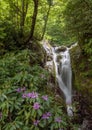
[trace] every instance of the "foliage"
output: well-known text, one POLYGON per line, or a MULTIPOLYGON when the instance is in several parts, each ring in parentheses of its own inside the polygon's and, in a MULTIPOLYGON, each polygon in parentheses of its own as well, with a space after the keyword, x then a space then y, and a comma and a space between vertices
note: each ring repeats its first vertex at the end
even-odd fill
MULTIPOLYGON (((30 129, 34 130, 45 129, 49 129, 49 128, 53 130, 54 129, 62 128, 66 128, 67 125, 65 116, 64 115, 62 111, 61 112, 61 107, 58 107, 54 105, 52 108, 50 107, 52 103, 53 105, 53 99, 50 97, 46 100, 41 97, 44 97, 40 94, 31 91, 26 89, 26 92, 15 92, 18 90, 14 89, 16 90, 13 89, 13 91, 7 91, 9 92, 4 91, 0 98, 1 102, 0 107, 2 115, 1 120, 0 118, 1 126, 2 130, 9 130, 7 129, 15 130, 19 128, 22 129, 30 129), (25 98, 24 96, 23 98, 23 93, 31 94, 32 93, 40 95, 37 97, 33 97, 33 98, 29 96, 25 98), (40 105, 35 107, 34 107, 35 105, 40 105), (6 122, 7 120, 7 124, 6 122)), ((46 94, 45 96, 47 96, 46 94)))
POLYGON ((49 77, 48 73, 42 68, 38 65, 34 63, 34 66, 30 66, 30 56, 32 52, 28 50, 22 50, 24 51, 13 53, 9 53, 4 55, 0 60, 0 129, 5 130, 19 130, 17 129, 26 130, 30 130, 28 129, 34 130, 49 129, 53 130, 57 129, 62 128, 66 129, 67 125, 67 119, 65 115, 62 110, 62 106, 58 105, 58 103, 55 103, 54 95, 48 95, 45 91, 43 92, 44 88, 46 90, 45 86, 47 85, 47 81, 49 77))
MULTIPOLYGON (((74 0, 76 1, 70 0, 63 1, 57 0, 40 0, 38 3, 38 9, 36 17, 36 22, 34 26, 34 31, 33 37, 36 39, 42 40, 42 38, 44 38, 48 39, 54 44, 68 44, 73 43, 78 40, 81 47, 81 49, 84 43, 89 43, 85 42, 92 36, 91 29, 92 31, 92 21, 91 17, 92 11, 92 4, 91 0, 74 0), (50 6, 50 11, 49 9, 50 6)), ((11 1, 7 0, 3 1, 3 0, 2 1, 0 5, 1 15, 1 19, 0 24, 1 28, 0 30, 1 34, 0 38, 5 46, 5 48, 10 50, 23 47, 25 48, 26 46, 26 40, 30 37, 32 31, 32 27, 33 23, 32 24, 33 18, 33 14, 35 6, 33 1, 27 0, 19 0, 11 1), (2 13, 5 12, 4 14, 2 13)))
POLYGON ((86 1, 82 0, 81 1, 79 0, 74 0, 76 1, 70 0, 67 2, 67 3, 66 7, 64 11, 64 15, 66 27, 70 30, 67 31, 71 31, 69 32, 73 33, 73 35, 77 34, 77 35, 79 34, 80 35, 84 33, 89 33, 91 31, 92 27, 92 21, 91 21, 92 19, 90 19, 91 15, 92 1, 88 0, 84 0, 86 1))
POLYGON ((62 13, 63 5, 62 1, 58 0, 55 0, 53 3, 53 5, 50 11, 49 20, 48 19, 47 29, 45 37, 50 40, 52 44, 62 44, 60 45, 65 44, 67 44, 70 40, 69 41, 69 37, 66 36, 66 33, 63 28, 64 26, 63 18, 62 17, 62 13))
MULTIPOLYGON (((31 55, 35 56, 36 55, 32 55, 34 54, 28 50, 25 50, 21 51, 22 52, 16 54, 16 56, 14 53, 10 53, 6 54, 2 59, 1 57, 0 64, 0 78, 1 76, 0 80, 0 84, 2 84, 1 88, 2 87, 8 86, 7 85, 8 82, 8 85, 17 85, 15 86, 19 85, 21 86, 25 85, 23 86, 28 85, 26 86, 30 85, 30 82, 34 84, 33 85, 37 87, 37 86, 41 86, 40 85, 40 80, 42 84, 42 81, 40 79, 40 73, 41 71, 44 75, 44 72, 46 75, 46 72, 38 65, 37 64, 32 67, 30 67, 30 57, 31 55), (39 82, 39 84, 36 85, 36 82, 39 82), (2 85, 4 84, 5 86, 2 85)), ((43 79, 42 79, 44 83, 45 81, 44 77, 43 79)))
POLYGON ((89 42, 87 42, 91 39, 89 38, 92 38, 92 21, 91 17, 92 11, 92 1, 90 0, 74 0, 76 1, 70 0, 66 0, 66 4, 64 9, 63 11, 63 15, 65 26, 65 30, 67 31, 67 35, 68 33, 71 37, 75 37, 79 44, 82 51, 85 51, 85 52, 86 54, 87 52, 87 51, 91 51, 90 50, 89 46, 88 48, 86 47, 88 50, 86 51, 84 50, 86 50, 85 47, 85 44, 89 44, 89 42))
MULTIPOLYGON (((29 38, 32 31, 32 23, 33 19, 34 3, 33 1, 25 0, 18 0, 12 1, 6 0, 4 1, 2 0, 0 7, 1 15, 0 27, 1 25, 0 33, 1 31, 0 39, 2 39, 2 43, 5 45, 5 49, 12 50, 16 50, 16 48, 25 48, 26 46, 26 44, 25 44, 28 38, 29 38), (5 12, 5 14, 2 13, 5 12)), ((43 39, 45 34, 45 38, 49 39, 51 42, 60 44, 64 44, 72 42, 73 40, 69 39, 71 38, 67 36, 66 33, 63 28, 64 26, 63 18, 62 16, 62 12, 63 8, 65 8, 64 4, 62 1, 58 0, 53 1, 53 0, 42 0, 38 2, 38 9, 34 31, 34 39, 42 40, 42 37, 43 39)))
POLYGON ((87 54, 88 56, 89 54, 89 60, 92 61, 92 48, 91 50, 92 42, 92 38, 90 38, 88 42, 87 40, 87 43, 83 46, 84 50, 87 54))

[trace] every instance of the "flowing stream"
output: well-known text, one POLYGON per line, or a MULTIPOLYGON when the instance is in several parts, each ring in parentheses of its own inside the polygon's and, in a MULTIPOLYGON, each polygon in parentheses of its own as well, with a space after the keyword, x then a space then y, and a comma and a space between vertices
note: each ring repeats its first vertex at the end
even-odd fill
MULTIPOLYGON (((65 47, 60 47, 62 46, 56 47, 49 46, 51 45, 47 42, 45 42, 44 41, 43 46, 47 53, 47 55, 52 56, 53 61, 54 65, 54 66, 56 77, 59 87, 63 93, 64 95, 67 108, 67 113, 69 116, 73 116, 72 103, 72 86, 71 81, 72 83, 72 77, 71 64, 70 57, 69 48, 65 47)), ((48 68, 50 64, 51 66, 52 61, 50 61, 48 62, 47 60, 48 68)))

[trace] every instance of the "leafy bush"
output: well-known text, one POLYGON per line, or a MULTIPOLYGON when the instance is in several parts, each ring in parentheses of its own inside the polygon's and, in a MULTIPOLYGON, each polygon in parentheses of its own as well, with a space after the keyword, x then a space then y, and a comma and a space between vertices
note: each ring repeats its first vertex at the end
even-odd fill
POLYGON ((2 88, 6 88, 4 87, 7 86, 8 83, 8 86, 12 86, 14 88, 13 86, 17 86, 15 87, 22 86, 20 87, 25 86, 31 87, 33 86, 37 87, 42 85, 42 81, 44 83, 46 79, 47 75, 47 72, 42 68, 38 65, 35 65, 30 67, 30 58, 31 52, 27 50, 23 50, 25 51, 21 51, 21 53, 17 53, 16 55, 13 53, 9 53, 4 56, 0 61, 0 83, 2 88), (43 78, 40 77, 43 76, 43 78), (45 76, 46 74, 46 78, 45 76))
POLYGON ((30 66, 30 56, 32 52, 28 50, 23 50, 23 51, 13 54, 15 53, 10 53, 6 54, 3 58, 0 59, 0 129, 3 130, 43 130, 41 129, 48 130, 56 130, 60 128, 62 129, 66 129, 67 125, 67 119, 65 115, 62 110, 61 106, 56 102, 55 104, 55 100, 54 95, 47 95, 44 88, 47 84, 47 80, 49 76, 47 72, 37 64, 30 66))
POLYGON ((28 89, 24 88, 18 88, 18 89, 7 91, 8 92, 4 91, 5 92, 1 93, 0 100, 0 105, 1 115, 0 119, 1 127, 2 130, 16 130, 19 128, 22 130, 30 130, 28 129, 34 130, 49 129, 53 130, 60 128, 66 128, 67 125, 65 116, 64 115, 60 106, 53 105, 53 99, 52 97, 48 97, 48 95, 43 95, 43 97, 40 93, 34 92, 32 91, 31 93, 28 89))

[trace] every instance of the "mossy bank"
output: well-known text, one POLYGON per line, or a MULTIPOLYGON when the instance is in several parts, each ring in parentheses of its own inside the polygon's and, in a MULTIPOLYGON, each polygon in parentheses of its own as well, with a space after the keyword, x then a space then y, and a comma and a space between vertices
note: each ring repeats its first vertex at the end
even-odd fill
MULTIPOLYGON (((75 93, 74 94, 75 97, 74 98, 75 101, 79 102, 79 106, 77 112, 80 116, 81 117, 81 121, 79 122, 83 122, 84 119, 90 120, 91 122, 92 108, 92 99, 91 101, 92 97, 92 62, 90 58, 91 57, 89 57, 81 52, 80 47, 77 45, 76 47, 72 48, 70 52, 71 56, 72 71, 73 73, 73 89, 75 93)), ((92 128, 92 126, 88 125, 91 127, 88 129, 92 128)))

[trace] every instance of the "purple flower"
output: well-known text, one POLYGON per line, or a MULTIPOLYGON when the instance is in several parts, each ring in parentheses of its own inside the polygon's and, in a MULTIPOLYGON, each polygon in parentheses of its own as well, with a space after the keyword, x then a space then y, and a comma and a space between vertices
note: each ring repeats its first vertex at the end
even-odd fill
POLYGON ((27 97, 30 98, 37 98, 38 97, 38 93, 34 92, 30 93, 27 93, 27 97))
POLYGON ((34 109, 37 110, 40 108, 40 104, 37 102, 35 102, 33 106, 34 109))
POLYGON ((40 121, 38 120, 36 120, 32 123, 36 126, 38 125, 40 121))
POLYGON ((28 93, 27 92, 26 97, 31 98, 32 94, 33 93, 28 93))
POLYGON ((16 89, 17 92, 20 93, 21 92, 21 88, 16 89))
POLYGON ((23 98, 37 98, 38 97, 38 93, 34 92, 30 92, 32 93, 27 93, 22 95, 23 98))
POLYGON ((50 119, 48 118, 52 115, 51 114, 50 112, 46 112, 46 113, 42 115, 42 119, 50 119))
POLYGON ((26 98, 27 96, 28 95, 24 94, 23 93, 22 98, 26 98))
POLYGON ((41 97, 46 101, 48 100, 48 96, 46 95, 41 97))
POLYGON ((51 113, 50 112, 45 113, 48 114, 46 115, 50 117, 51 115, 51 113))
POLYGON ((62 121, 60 117, 56 117, 58 118, 55 118, 55 122, 61 123, 60 122, 62 121))
POLYGON ((19 93, 26 90, 26 88, 24 87, 22 88, 18 88, 15 90, 19 93))
POLYGON ((43 114, 42 117, 42 119, 50 119, 48 118, 50 117, 45 114, 43 114))
POLYGON ((2 117, 2 112, 0 112, 0 120, 2 117))
POLYGON ((38 98, 38 93, 34 92, 31 93, 31 98, 38 98))

